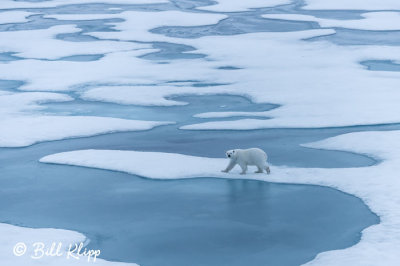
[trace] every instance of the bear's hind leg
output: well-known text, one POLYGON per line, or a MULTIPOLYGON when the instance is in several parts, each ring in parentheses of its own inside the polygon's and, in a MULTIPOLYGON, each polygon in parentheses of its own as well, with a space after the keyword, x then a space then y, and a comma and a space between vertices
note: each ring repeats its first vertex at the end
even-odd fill
POLYGON ((271 170, 270 172, 270 167, 268 166, 266 166, 266 169, 265 167, 267 174, 270 174, 271 170))
POLYGON ((258 170, 254 172, 257 173, 263 173, 263 168, 258 166, 257 165, 258 170))

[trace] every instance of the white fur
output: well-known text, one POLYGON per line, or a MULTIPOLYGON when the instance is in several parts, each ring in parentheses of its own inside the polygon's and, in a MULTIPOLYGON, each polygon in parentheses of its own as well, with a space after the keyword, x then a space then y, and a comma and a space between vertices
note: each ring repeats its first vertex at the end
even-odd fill
POLYGON ((259 169, 254 173, 263 173, 264 169, 269 175, 270 171, 269 166, 267 162, 267 154, 262 150, 258 148, 252 148, 248 149, 240 149, 228 150, 225 155, 230 158, 230 162, 226 169, 222 171, 228 173, 237 163, 242 169, 241 174, 246 174, 248 164, 249 165, 255 165, 259 169))

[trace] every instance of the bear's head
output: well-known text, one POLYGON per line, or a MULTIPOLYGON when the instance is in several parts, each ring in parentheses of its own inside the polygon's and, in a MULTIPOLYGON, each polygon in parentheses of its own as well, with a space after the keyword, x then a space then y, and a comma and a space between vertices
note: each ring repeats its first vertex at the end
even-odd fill
POLYGON ((229 150, 226 152, 226 156, 231 159, 235 159, 237 155, 237 152, 234 150, 229 150))

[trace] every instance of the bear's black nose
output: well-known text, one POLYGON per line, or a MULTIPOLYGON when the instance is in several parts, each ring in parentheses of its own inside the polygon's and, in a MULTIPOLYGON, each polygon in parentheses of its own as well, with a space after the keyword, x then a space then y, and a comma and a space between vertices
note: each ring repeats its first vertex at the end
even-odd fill
POLYGON ((228 155, 228 157, 231 157, 231 155, 228 155))

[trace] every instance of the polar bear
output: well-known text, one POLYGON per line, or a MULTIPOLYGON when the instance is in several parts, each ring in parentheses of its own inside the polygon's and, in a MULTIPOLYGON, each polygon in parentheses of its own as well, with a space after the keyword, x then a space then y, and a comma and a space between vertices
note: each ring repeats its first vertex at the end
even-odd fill
POLYGON ((221 171, 226 173, 233 169, 236 164, 240 164, 239 165, 243 171, 239 174, 246 174, 248 164, 249 165, 255 165, 259 169, 254 173, 263 173, 264 168, 268 174, 270 174, 270 170, 269 166, 267 162, 267 154, 262 150, 258 148, 251 148, 249 149, 240 149, 228 150, 225 155, 230 158, 230 162, 226 169, 221 171))

